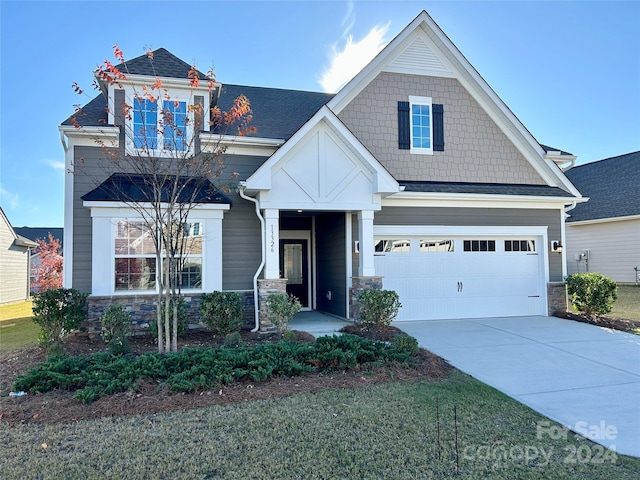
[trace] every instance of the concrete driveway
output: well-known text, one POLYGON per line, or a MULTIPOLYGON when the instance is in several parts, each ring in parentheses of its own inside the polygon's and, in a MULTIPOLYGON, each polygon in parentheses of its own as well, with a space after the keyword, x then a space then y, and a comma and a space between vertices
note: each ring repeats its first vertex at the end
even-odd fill
MULTIPOLYGON (((640 336, 625 333, 558 318, 536 316, 530 317, 398 322, 396 326, 417 339, 420 345, 446 359, 452 365, 574 431, 622 454, 640 457, 640 336)), ((558 434, 556 428, 551 434, 558 434)))

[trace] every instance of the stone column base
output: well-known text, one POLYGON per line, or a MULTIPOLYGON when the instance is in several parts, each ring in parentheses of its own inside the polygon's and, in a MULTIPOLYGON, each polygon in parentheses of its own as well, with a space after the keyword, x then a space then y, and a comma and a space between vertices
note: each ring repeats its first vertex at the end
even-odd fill
POLYGON ((567 312, 569 305, 566 284, 563 282, 559 282, 555 283, 548 283, 547 286, 548 315, 553 316, 557 312, 567 312))
POLYGON ((258 282, 259 318, 259 330, 262 332, 272 332, 277 330, 277 329, 268 318, 268 310, 266 302, 269 295, 280 293, 286 293, 286 279, 260 279, 258 282))
POLYGON ((352 277, 352 286, 349 292, 350 314, 350 319, 358 324, 359 321, 359 302, 358 298, 361 293, 366 290, 381 290, 383 286, 382 276, 370 276, 368 277, 352 277))

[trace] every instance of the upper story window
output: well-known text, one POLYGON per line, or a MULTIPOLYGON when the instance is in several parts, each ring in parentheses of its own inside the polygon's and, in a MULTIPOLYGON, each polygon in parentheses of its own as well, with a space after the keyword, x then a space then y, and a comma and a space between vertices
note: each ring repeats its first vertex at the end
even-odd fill
POLYGON ((157 150, 159 146, 166 151, 185 151, 188 147, 189 140, 187 132, 187 102, 181 101, 163 100, 162 111, 158 112, 158 103, 149 99, 135 97, 134 101, 133 116, 133 140, 134 148, 138 149, 157 150), (162 128, 158 128, 160 119, 162 128))
POLYGON ((141 149, 145 148, 151 150, 157 148, 158 122, 157 102, 144 98, 136 98, 134 100, 133 125, 133 140, 135 149, 141 149))
POLYGON ((402 150, 409 150, 413 154, 433 154, 433 152, 445 150, 444 135, 444 108, 442 104, 432 103, 432 97, 409 96, 409 101, 398 101, 398 148, 402 150))
POLYGON ((163 106, 162 116, 163 114, 164 132, 163 144, 165 150, 179 150, 184 151, 187 147, 188 141, 186 127, 187 129, 187 115, 186 102, 165 100, 163 106))
POLYGON ((410 113, 411 151, 414 153, 433 153, 432 138, 432 99, 429 97, 414 97, 409 97, 410 103, 410 113))

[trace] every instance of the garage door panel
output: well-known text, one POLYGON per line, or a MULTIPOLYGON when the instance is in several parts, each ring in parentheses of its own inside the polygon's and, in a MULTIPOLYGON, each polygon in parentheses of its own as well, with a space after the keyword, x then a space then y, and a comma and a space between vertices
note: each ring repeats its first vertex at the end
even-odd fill
POLYGON ((504 252, 504 238, 494 236, 496 251, 463 251, 463 237, 455 239, 454 252, 424 252, 415 247, 422 243, 416 238, 412 238, 412 252, 377 254, 374 260, 377 275, 382 275, 384 288, 398 291, 402 305, 397 320, 444 319, 502 316, 534 315, 544 312, 542 290, 545 280, 542 276, 542 256, 534 252, 504 252))

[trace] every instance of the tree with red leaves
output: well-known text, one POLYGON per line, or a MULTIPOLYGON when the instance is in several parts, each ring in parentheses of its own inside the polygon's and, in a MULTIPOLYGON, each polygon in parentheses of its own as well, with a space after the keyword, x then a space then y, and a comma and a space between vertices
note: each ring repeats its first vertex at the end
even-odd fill
MULTIPOLYGON (((209 186, 213 181, 220 190, 232 190, 237 174, 233 173, 231 185, 222 183, 221 178, 229 138, 240 137, 254 132, 250 102, 245 95, 238 96, 227 112, 214 105, 206 112, 202 103, 196 100, 196 96, 211 95, 219 88, 212 70, 203 76, 193 65, 186 74, 181 89, 189 94, 181 99, 171 96, 171 90, 157 74, 146 79, 130 74, 122 50, 116 45, 114 49, 115 64, 106 60, 96 69, 94 87, 103 90, 104 85, 124 91, 124 101, 113 104, 113 115, 125 120, 119 126, 123 143, 106 141, 101 128, 84 129, 80 121, 84 114, 78 105, 71 121, 76 129, 82 130, 102 148, 107 160, 101 163, 103 169, 95 182, 101 182, 113 173, 128 177, 133 184, 144 178, 144 192, 151 192, 142 200, 132 197, 127 188, 119 188, 117 197, 138 214, 144 225, 144 238, 153 243, 156 257, 156 270, 150 274, 154 279, 158 297, 156 314, 158 329, 158 349, 160 353, 177 350, 178 301, 181 287, 180 278, 185 275, 184 257, 197 242, 189 234, 189 213, 201 202, 202 194, 211 194, 209 186), (204 146, 200 140, 202 130, 207 130, 218 136, 217 140, 208 140, 204 146)), ((142 265, 132 265, 126 269, 130 277, 142 277, 142 265)), ((147 56, 155 74, 154 53, 148 50, 147 56)), ((74 165, 75 173, 82 172, 84 159, 74 165)), ((75 83, 71 86, 76 93, 83 94, 83 90, 75 83)))
POLYGON ((32 292, 37 293, 52 289, 62 288, 63 256, 62 258, 60 241, 54 237, 50 232, 47 239, 36 239, 38 256, 40 261, 33 265, 34 278, 31 284, 31 288, 32 292))

